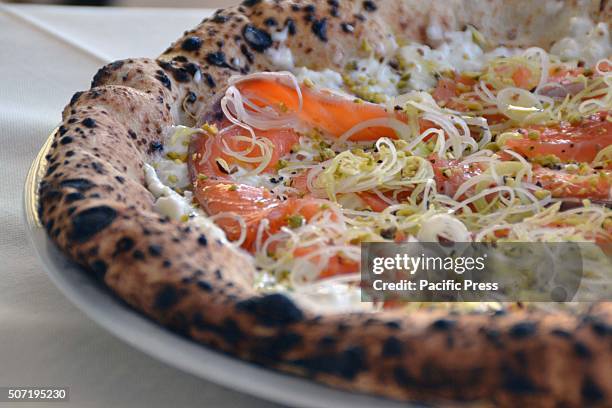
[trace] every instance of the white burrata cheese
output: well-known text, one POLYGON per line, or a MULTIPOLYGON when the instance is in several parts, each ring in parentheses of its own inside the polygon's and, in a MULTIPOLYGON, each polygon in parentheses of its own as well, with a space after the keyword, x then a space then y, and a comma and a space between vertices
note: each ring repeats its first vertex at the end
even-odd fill
POLYGON ((609 58, 612 54, 612 45, 610 37, 608 25, 603 22, 596 24, 588 18, 584 17, 575 17, 571 19, 568 36, 561 39, 552 46, 551 53, 557 55, 563 60, 579 60, 584 61, 587 65, 592 66, 602 59, 609 58))
POLYGON ((190 191, 179 192, 175 190, 183 190, 190 185, 188 174, 188 166, 186 162, 179 159, 168 158, 168 154, 187 155, 190 137, 199 130, 182 126, 176 126, 169 129, 164 141, 164 156, 155 158, 151 164, 144 164, 145 185, 155 198, 154 208, 159 213, 177 221, 185 221, 200 228, 207 233, 214 239, 227 243, 226 234, 198 208, 193 205, 193 197, 190 191))
POLYGON ((368 87, 369 93, 376 94, 381 94, 385 96, 396 96, 398 91, 397 87, 400 77, 389 65, 386 60, 382 60, 371 57, 366 59, 360 59, 355 61, 355 69, 348 74, 351 80, 361 85, 368 87))
POLYGON ((320 71, 315 71, 304 67, 294 68, 293 72, 300 83, 307 79, 313 83, 317 87, 339 91, 343 91, 343 80, 341 74, 331 69, 327 69, 320 71))

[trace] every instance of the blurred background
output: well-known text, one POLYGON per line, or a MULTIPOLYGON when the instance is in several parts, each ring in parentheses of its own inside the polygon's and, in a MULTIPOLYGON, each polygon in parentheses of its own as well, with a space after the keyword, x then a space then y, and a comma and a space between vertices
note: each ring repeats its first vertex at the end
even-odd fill
POLYGON ((239 3, 241 0, 36 0, 32 1, 22 0, 9 0, 5 3, 38 4, 73 5, 84 6, 104 6, 127 7, 169 7, 192 8, 216 8, 225 7, 239 3))

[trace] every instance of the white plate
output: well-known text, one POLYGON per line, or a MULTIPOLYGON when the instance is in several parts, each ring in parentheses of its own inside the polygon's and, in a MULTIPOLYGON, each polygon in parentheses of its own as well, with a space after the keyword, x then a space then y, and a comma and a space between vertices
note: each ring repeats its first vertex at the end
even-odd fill
POLYGON ((92 279, 76 265, 67 259, 48 237, 38 220, 37 211, 37 186, 46 168, 45 156, 52 141, 51 135, 32 164, 26 180, 24 195, 24 209, 28 235, 46 272, 61 292, 91 319, 119 338, 155 358, 180 369, 232 389, 276 402, 303 407, 407 407, 405 403, 335 390, 304 379, 283 374, 262 368, 217 352, 175 334, 143 316, 114 297, 101 285, 92 279))

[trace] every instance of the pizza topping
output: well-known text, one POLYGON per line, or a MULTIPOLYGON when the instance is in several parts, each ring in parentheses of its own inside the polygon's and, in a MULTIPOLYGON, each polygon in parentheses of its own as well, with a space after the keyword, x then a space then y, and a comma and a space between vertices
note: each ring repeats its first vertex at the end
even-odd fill
POLYGON ((293 66, 293 57, 284 42, 289 34, 286 26, 271 33, 266 55, 291 71, 232 77, 221 104, 224 119, 195 128, 176 127, 166 139, 163 150, 152 164, 164 184, 158 184, 148 168, 147 184, 157 198, 156 209, 174 218, 188 222, 201 222, 252 254, 262 273, 258 285, 262 290, 288 288, 311 300, 342 295, 346 300, 358 294, 360 243, 366 241, 560 241, 612 242, 612 211, 604 205, 612 200, 611 151, 612 65, 606 58, 590 65, 535 48, 525 50, 490 47, 480 33, 471 27, 462 32, 441 34, 437 47, 411 43, 396 48, 393 55, 379 59, 368 43, 362 46, 372 57, 350 62, 343 72, 311 70, 293 66), (568 211, 567 203, 579 203, 568 211))

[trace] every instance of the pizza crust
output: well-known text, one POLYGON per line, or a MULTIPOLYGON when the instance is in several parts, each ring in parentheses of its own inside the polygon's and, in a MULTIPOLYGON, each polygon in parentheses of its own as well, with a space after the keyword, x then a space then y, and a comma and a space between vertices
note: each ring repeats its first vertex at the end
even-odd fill
POLYGON ((187 33, 157 59, 120 60, 102 68, 93 79, 91 90, 75 94, 63 115, 63 121, 47 157, 49 166, 40 186, 40 218, 50 236, 65 253, 135 309, 175 331, 204 344, 243 359, 340 388, 401 399, 431 400, 481 400, 501 405, 555 406, 612 405, 612 304, 599 304, 580 317, 566 313, 520 312, 503 315, 474 314, 457 316, 438 311, 421 311, 407 315, 392 312, 318 315, 300 308, 283 294, 260 295, 253 290, 254 266, 245 254, 208 236, 204 231, 163 218, 153 210, 153 197, 144 186, 143 163, 159 147, 163 130, 173 124, 195 124, 196 119, 218 114, 216 106, 230 75, 274 69, 264 51, 271 45, 271 30, 289 27, 286 44, 292 51, 296 64, 315 68, 339 68, 350 58, 358 56, 362 40, 392 48, 392 35, 428 42, 427 27, 437 23, 445 30, 455 30, 470 22, 497 43, 549 46, 573 14, 584 11, 597 20, 610 21, 612 6, 607 1, 566 2, 561 9, 552 1, 534 3, 524 0, 422 2, 412 0, 362 1, 246 1, 240 6, 220 11, 187 33))

